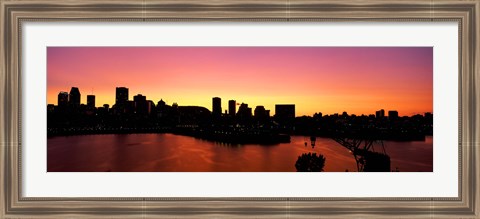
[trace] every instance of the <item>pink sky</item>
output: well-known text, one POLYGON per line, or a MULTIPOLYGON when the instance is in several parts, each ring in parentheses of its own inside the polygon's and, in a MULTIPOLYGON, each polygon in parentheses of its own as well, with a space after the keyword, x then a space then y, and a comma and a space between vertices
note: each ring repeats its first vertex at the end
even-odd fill
POLYGON ((162 98, 168 105, 176 102, 180 105, 196 105, 212 109, 212 97, 222 97, 222 110, 227 110, 228 100, 233 99, 240 103, 244 102, 253 108, 258 105, 263 105, 274 114, 275 104, 296 104, 296 116, 312 115, 316 112, 328 114, 347 112, 351 114, 373 114, 378 109, 397 110, 401 116, 433 111, 433 47, 427 47, 47 47, 47 103, 57 105, 57 96, 60 91, 70 91, 70 87, 79 87, 81 94, 81 102, 86 104, 86 95, 92 94, 96 95, 96 106, 115 103, 115 87, 129 87, 129 100, 139 93, 156 103, 162 98))

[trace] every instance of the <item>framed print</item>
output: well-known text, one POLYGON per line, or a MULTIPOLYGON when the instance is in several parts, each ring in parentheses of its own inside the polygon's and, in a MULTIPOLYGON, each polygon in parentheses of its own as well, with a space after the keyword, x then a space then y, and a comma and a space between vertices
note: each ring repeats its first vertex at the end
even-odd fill
POLYGON ((272 217, 364 217, 479 218, 478 165, 478 62, 479 1, 269 1, 74 1, 1 1, 1 99, 1 213, 4 218, 63 217, 133 218, 272 217))

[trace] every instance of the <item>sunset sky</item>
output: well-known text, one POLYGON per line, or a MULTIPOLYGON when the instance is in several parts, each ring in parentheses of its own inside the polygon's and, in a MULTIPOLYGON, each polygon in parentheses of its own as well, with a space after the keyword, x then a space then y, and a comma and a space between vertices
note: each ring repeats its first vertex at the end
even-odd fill
POLYGON ((239 103, 247 103, 253 109, 259 104, 272 111, 271 115, 275 115, 275 104, 296 104, 296 116, 311 115, 318 111, 326 114, 341 113, 345 111, 350 114, 374 114, 378 109, 397 110, 401 116, 429 112, 433 112, 433 47, 428 47, 47 47, 47 103, 57 105, 57 96, 60 91, 69 92, 71 87, 79 87, 81 94, 81 102, 86 104, 86 96, 92 94, 96 96, 96 107, 106 104, 114 105, 115 99, 115 87, 129 87, 129 99, 132 100, 134 95, 141 94, 156 104, 161 98, 169 105, 175 102, 180 106, 195 105, 212 109, 212 97, 222 97, 222 111, 228 110, 228 100, 234 99, 239 103))

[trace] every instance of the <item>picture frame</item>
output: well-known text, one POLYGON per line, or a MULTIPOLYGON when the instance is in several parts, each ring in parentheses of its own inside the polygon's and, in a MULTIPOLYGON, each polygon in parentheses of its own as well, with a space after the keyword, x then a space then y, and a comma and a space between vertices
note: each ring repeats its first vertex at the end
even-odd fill
POLYGON ((240 218, 251 217, 260 218, 335 217, 339 218, 350 217, 408 217, 429 218, 446 217, 476 218, 480 216, 479 169, 479 133, 477 128, 480 124, 478 104, 480 100, 478 73, 480 60, 479 34, 480 0, 410 1, 356 1, 352 0, 338 1, 276 1, 272 0, 252 1, 204 1, 200 2, 191 0, 173 1, 113 1, 109 0, 95 1, 84 0, 74 1, 19 1, 1 0, 0 5, 0 43, 1 80, 0 87, 0 137, 1 141, 0 156, 0 215, 4 218, 28 218, 37 217, 60 218, 71 217, 120 218, 175 217, 198 218, 223 217, 240 218), (174 22, 178 21, 197 22, 223 21, 244 22, 272 21, 293 22, 355 22, 362 21, 385 22, 431 22, 450 21, 457 22, 459 27, 459 140, 459 196, 453 198, 415 197, 409 198, 387 197, 361 197, 341 198, 319 197, 205 197, 201 198, 169 197, 150 198, 146 197, 105 198, 53 197, 22 197, 22 190, 22 115, 21 111, 22 103, 22 24, 28 21, 72 21, 105 22, 133 21, 140 22, 174 22))

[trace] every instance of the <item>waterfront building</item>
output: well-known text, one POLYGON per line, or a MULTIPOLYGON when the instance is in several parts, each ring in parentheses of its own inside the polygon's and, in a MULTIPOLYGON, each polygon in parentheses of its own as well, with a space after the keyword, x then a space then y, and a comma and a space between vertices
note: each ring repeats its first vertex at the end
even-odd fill
POLYGON ((87 95, 87 107, 92 108, 96 107, 95 106, 95 95, 87 95))
POLYGON ((295 117, 295 105, 293 104, 276 104, 275 107, 275 118, 281 120, 287 120, 294 119, 295 117))
POLYGON ((63 91, 58 94, 58 103, 57 101, 58 106, 63 107, 67 106, 68 104, 68 100, 69 96, 68 92, 63 92, 63 91))
POLYGON ((275 113, 274 118, 277 123, 286 128, 288 127, 292 127, 294 123, 295 117, 295 105, 293 104, 276 104, 275 107, 275 113))
POLYGON ((79 89, 76 87, 72 87, 69 94, 69 104, 73 106, 79 106, 80 104, 81 95, 79 89))
POLYGON ((382 109, 378 111, 377 110, 375 114, 377 119, 385 117, 385 113, 384 109, 382 109))
POLYGON ((393 119, 397 119, 399 117, 398 112, 399 111, 390 110, 392 111, 388 111, 388 118, 392 120, 393 119))
POLYGON ((128 88, 124 87, 116 87, 116 98, 115 103, 117 106, 119 105, 123 105, 128 101, 129 93, 128 95, 129 91, 128 88))
POLYGON ((49 113, 53 113, 55 109, 55 108, 54 104, 47 104, 47 112, 49 113))
POLYGON ((252 117, 252 108, 248 107, 248 104, 242 103, 239 108, 237 113, 236 116, 242 118, 248 118, 252 117))
POLYGON ((134 101, 133 99, 134 105, 134 111, 137 115, 138 114, 144 115, 148 113, 148 106, 146 98, 147 97, 140 94, 137 95, 133 97, 134 101))
POLYGON ((256 106, 255 110, 254 111, 254 116, 256 119, 260 119, 261 120, 265 119, 269 117, 269 110, 267 115, 267 111, 264 106, 256 106))
POLYGON ((222 112, 221 103, 221 98, 217 97, 213 97, 212 100, 212 115, 215 117, 220 117, 222 112))
POLYGON ((149 115, 152 114, 155 109, 155 105, 153 101, 151 100, 147 100, 147 112, 149 115))
POLYGON ((230 116, 234 117, 236 113, 236 101, 234 100, 229 100, 228 105, 228 112, 230 116))

